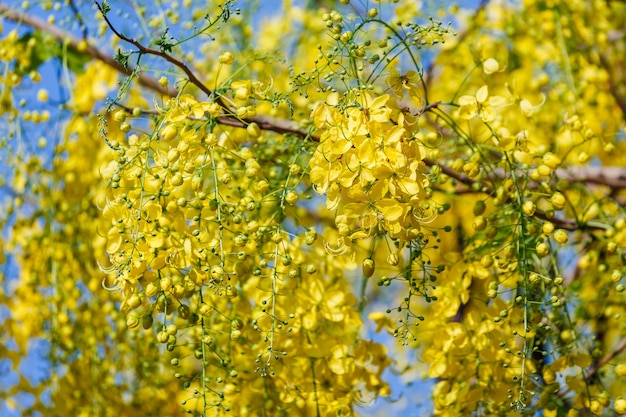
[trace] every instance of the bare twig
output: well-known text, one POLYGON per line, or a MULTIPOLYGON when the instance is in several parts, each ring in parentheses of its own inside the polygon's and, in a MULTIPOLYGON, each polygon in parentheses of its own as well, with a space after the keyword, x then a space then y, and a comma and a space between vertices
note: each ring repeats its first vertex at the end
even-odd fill
MULTIPOLYGON (((203 84, 185 63, 175 58, 169 54, 157 49, 150 48, 145 46, 134 38, 130 38, 118 31, 110 21, 99 3, 95 0, 94 1, 105 21, 109 27, 118 38, 131 44, 137 48, 140 53, 157 56, 165 60, 179 68, 185 73, 189 80, 209 97, 213 97, 213 92, 207 86, 203 84)), ((219 96, 216 100, 220 100, 219 96)), ((223 103, 220 103, 223 107, 223 103)))

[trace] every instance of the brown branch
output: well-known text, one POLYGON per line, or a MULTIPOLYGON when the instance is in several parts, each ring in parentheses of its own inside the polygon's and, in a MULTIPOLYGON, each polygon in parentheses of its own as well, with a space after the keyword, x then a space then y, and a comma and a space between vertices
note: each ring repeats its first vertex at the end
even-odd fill
POLYGON ((626 349, 626 337, 624 337, 613 351, 599 361, 591 368, 585 373, 584 378, 587 380, 593 377, 598 371, 600 369, 626 349))
POLYGON ((426 105, 413 114, 415 116, 419 116, 427 112, 428 111, 438 108, 442 103, 442 101, 435 101, 437 102, 430 103, 426 105))
MULTIPOLYGON (((456 172, 451 168, 447 166, 428 158, 424 158, 423 161, 427 166, 431 167, 438 166, 441 170, 441 172, 450 177, 469 187, 475 186, 478 182, 471 179, 464 174, 460 174, 456 172)), ((488 194, 492 194, 493 190, 489 187, 481 185, 479 188, 480 191, 488 194)))
MULTIPOLYGON (((36 17, 14 9, 0 2, 0 13, 6 18, 13 21, 23 23, 33 28, 46 32, 59 41, 66 43, 74 49, 81 50, 80 44, 84 41, 82 39, 47 22, 36 17)), ((100 50, 88 44, 85 53, 94 58, 110 66, 119 72, 130 76, 133 72, 133 68, 126 68, 118 62, 111 56, 100 50)), ((140 73, 136 75, 140 84, 154 91, 167 96, 175 96, 179 93, 174 89, 161 86, 156 79, 145 74, 140 73)))
MULTIPOLYGON (((605 186, 617 191, 619 190, 626 189, 626 168, 615 166, 571 166, 567 168, 558 168, 555 172, 556 178, 565 180, 571 183, 581 183, 605 186)), ((495 179, 501 179, 505 177, 504 169, 498 168, 491 172, 491 177, 495 179)), ((535 189, 539 184, 533 183, 528 186, 535 189)), ((517 175, 523 174, 520 170, 517 175)))
POLYGON ((270 131, 281 134, 292 134, 304 138, 308 137, 315 141, 320 139, 311 135, 310 132, 298 128, 297 124, 289 120, 276 118, 268 116, 256 116, 252 118, 242 120, 235 117, 224 115, 226 116, 221 116, 216 119, 219 124, 245 128, 249 123, 256 122, 261 130, 270 131))
MULTIPOLYGON (((78 51, 83 40, 69 32, 65 31, 38 18, 0 3, 0 14, 10 20, 23 23, 33 28, 47 33, 60 42, 64 42, 78 51)), ((298 128, 297 124, 287 120, 277 119, 266 116, 257 116, 243 121, 233 116, 226 115, 217 118, 218 123, 235 127, 245 127, 252 122, 257 123, 261 129, 282 134, 293 134, 304 138, 308 136, 309 132, 298 128)), ((131 75, 134 71, 132 67, 125 67, 108 54, 92 45, 88 45, 84 53, 99 61, 103 62, 124 75, 131 75)), ((160 94, 171 97, 177 96, 179 92, 174 87, 162 87, 156 78, 143 73, 134 73, 141 85, 160 94)), ((176 65, 177 60, 171 57, 166 59, 176 65)), ((155 50, 160 56, 161 52, 155 50)), ((143 47, 145 52, 148 48, 143 47)), ((208 89, 204 87, 203 92, 208 89)), ((195 80, 199 81, 194 75, 195 80)))
POLYGON ((146 47, 134 38, 129 38, 117 30, 110 21, 97 0, 93 0, 100 11, 107 24, 117 37, 125 41, 130 43, 138 49, 140 53, 157 56, 176 66, 184 72, 191 83, 195 85, 209 97, 215 97, 215 102, 219 104, 227 114, 216 119, 218 123, 235 127, 244 127, 253 122, 258 124, 260 129, 272 131, 281 134, 293 134, 303 137, 308 137, 310 133, 300 129, 291 121, 272 118, 265 116, 259 116, 247 119, 241 119, 233 116, 234 112, 223 100, 219 95, 215 95, 212 90, 202 83, 188 66, 183 62, 175 58, 169 54, 160 50, 146 47))
MULTIPOLYGON (((225 115, 216 117, 217 124, 235 127, 244 128, 251 122, 256 122, 262 130, 267 130, 282 134, 292 134, 303 137, 309 136, 311 140, 316 141, 320 139, 303 130, 295 128, 293 123, 291 121, 267 116, 258 116, 247 121, 239 119, 233 116, 225 115)), ((116 106, 124 110, 128 115, 133 114, 134 109, 121 103, 115 103, 116 106)), ((161 114, 156 110, 141 110, 141 115, 156 115, 161 114)), ((203 118, 199 119, 192 117, 188 117, 192 120, 207 120, 203 118)))
MULTIPOLYGON (((444 164, 425 157, 422 161, 429 167, 433 167, 438 166, 442 173, 454 179, 468 187, 472 190, 489 195, 494 195, 494 189, 483 183, 470 178, 463 174, 455 172, 452 168, 444 164)), ((536 218, 545 221, 550 221, 558 228, 571 231, 578 230, 604 230, 607 226, 593 223, 579 223, 575 221, 566 219, 548 216, 546 212, 541 210, 537 209, 533 215, 536 218)), ((602 174, 596 171, 594 176, 590 175, 591 181, 589 182, 597 181, 601 178, 602 174)), ((626 169, 614 168, 620 172, 620 178, 623 174, 626 178, 626 169)), ((498 171, 494 171, 496 178, 503 179, 503 175, 498 177, 498 171)), ((586 171, 594 172, 594 167, 583 167, 590 169, 586 171)), ((580 172, 585 172, 582 168, 580 172)))
MULTIPOLYGON (((137 48, 141 54, 145 54, 157 56, 165 60, 179 68, 186 74, 191 83, 195 85, 209 97, 213 96, 213 92, 207 86, 202 83, 185 63, 164 52, 163 51, 147 47, 142 44, 134 38, 130 38, 118 31, 110 21, 99 3, 95 0, 93 1, 95 3, 108 26, 118 38, 131 44, 137 48)), ((225 108, 224 104, 218 101, 222 100, 218 97, 216 101, 225 108)))
POLYGON ((566 169, 557 169, 556 174, 558 178, 571 182, 593 184, 602 185, 614 189, 626 189, 626 168, 620 167, 615 167, 581 166, 577 166, 566 169))
MULTIPOLYGON (((613 351, 599 361, 586 371, 582 374, 585 381, 587 381, 595 376, 600 369, 616 357, 626 349, 626 337, 624 337, 613 351)), ((561 398, 571 391, 571 388, 567 388, 558 392, 556 395, 561 398)))

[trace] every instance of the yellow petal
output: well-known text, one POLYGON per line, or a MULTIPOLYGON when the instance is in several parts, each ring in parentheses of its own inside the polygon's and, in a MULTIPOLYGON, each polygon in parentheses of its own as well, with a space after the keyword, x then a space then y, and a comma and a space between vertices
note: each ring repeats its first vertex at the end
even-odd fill
POLYGON ((489 58, 483 62, 483 71, 487 74, 491 74, 499 70, 499 65, 498 61, 492 58, 489 58))
POLYGON ((488 96, 488 89, 487 85, 483 85, 476 93, 476 100, 480 103, 482 103, 486 101, 488 96))
POLYGON ((382 214, 384 219, 387 221, 393 221, 397 220, 402 216, 404 211, 401 203, 394 199, 387 198, 381 200, 376 203, 376 206, 382 214))
POLYGON ((531 117, 534 113, 534 108, 530 101, 526 99, 522 99, 520 103, 520 108, 522 112, 523 115, 527 117, 531 117))

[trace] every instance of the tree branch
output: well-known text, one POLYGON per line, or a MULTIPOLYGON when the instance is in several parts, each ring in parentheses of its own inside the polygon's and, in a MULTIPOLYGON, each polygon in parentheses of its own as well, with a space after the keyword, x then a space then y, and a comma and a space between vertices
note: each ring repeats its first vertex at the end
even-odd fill
MULTIPOLYGON (((422 161, 429 167, 438 166, 443 174, 458 181, 473 190, 489 195, 493 195, 495 190, 491 187, 483 183, 470 178, 463 174, 455 172, 452 168, 444 164, 425 157, 422 161)), ((582 224, 572 220, 554 217, 549 217, 544 211, 537 209, 533 216, 538 219, 551 222, 557 227, 566 230, 604 230, 607 226, 590 222, 582 224)), ((580 170, 573 170, 580 175, 584 173, 590 176, 588 182, 593 183, 595 182, 603 184, 602 180, 603 176, 602 169, 607 169, 615 176, 613 183, 619 184, 626 187, 626 170, 618 167, 599 168, 593 167, 580 167, 580 170)), ((577 176, 571 171, 562 170, 565 178, 569 180, 576 178, 578 182, 585 183, 587 178, 581 176, 577 176)), ((504 171, 497 170, 493 172, 499 180, 504 178, 504 171)), ((607 174, 607 178, 612 177, 607 174)))
MULTIPOLYGON (((587 381, 595 376, 598 371, 605 365, 616 357, 626 349, 626 337, 624 337, 619 343, 613 351, 603 358, 582 374, 585 381, 587 381)), ((571 391, 571 388, 560 390, 556 395, 561 398, 571 391)))
POLYGON ((626 349, 626 337, 624 337, 613 351, 599 361, 590 369, 586 372, 584 377, 587 380, 593 377, 598 371, 600 369, 626 349))
MULTIPOLYGON (((33 28, 47 33, 61 42, 65 42, 74 49, 80 50, 80 45, 84 40, 36 17, 14 9, 0 2, 0 14, 11 21, 20 22, 33 28)), ((304 138, 308 136, 309 132, 299 128, 297 124, 291 121, 262 116, 258 116, 244 121, 230 115, 225 115, 217 118, 218 123, 230 126, 244 128, 251 122, 257 123, 261 129, 282 134, 293 134, 304 138)), ((83 52, 91 57, 108 65, 124 75, 130 75, 134 72, 132 67, 124 67, 111 56, 90 44, 83 52)), ((164 96, 174 97, 178 95, 178 90, 172 87, 162 87, 156 78, 143 73, 134 73, 141 85, 164 96)), ((164 58, 175 65, 177 61, 172 57, 164 58)), ((196 81, 202 85, 196 76, 192 76, 196 81)), ((198 86, 206 93, 207 88, 198 86)), ((155 50, 160 57, 161 52, 155 50)), ((142 46, 143 50, 150 49, 142 46)))
MULTIPOLYGON (((185 63, 162 51, 155 49, 146 47, 134 38, 130 38, 118 31, 110 21, 99 3, 95 0, 93 1, 95 3, 108 26, 118 38, 131 44, 137 48, 140 53, 157 56, 165 60, 179 68, 186 74, 191 83, 195 85, 209 97, 213 97, 213 92, 197 78, 197 77, 185 63)), ((225 107, 221 100, 218 96, 215 100, 223 107, 225 107)))
MULTIPOLYGON (((33 28, 48 33, 59 41, 66 43, 74 49, 80 50, 80 44, 84 41, 69 32, 67 32, 36 17, 14 9, 0 2, 0 13, 6 18, 13 21, 23 23, 33 28)), ((85 51, 86 54, 110 66, 120 72, 126 75, 130 75, 134 72, 132 68, 126 68, 109 55, 95 47, 88 45, 85 51)), ((140 84, 154 91, 164 95, 173 97, 179 94, 175 89, 161 86, 156 79, 145 74, 139 73, 136 76, 140 84)))

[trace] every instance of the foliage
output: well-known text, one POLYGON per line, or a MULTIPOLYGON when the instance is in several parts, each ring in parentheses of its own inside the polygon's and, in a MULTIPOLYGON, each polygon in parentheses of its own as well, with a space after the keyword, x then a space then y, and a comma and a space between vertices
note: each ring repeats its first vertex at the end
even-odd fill
POLYGON ((522 2, 483 2, 470 8, 408 1, 286 1, 271 14, 254 2, 140 2, 71 1, 16 7, 0 4, 3 29, 0 42, 3 185, 0 362, 18 379, 1 384, 0 403, 25 415, 76 416, 279 415, 316 416, 372 414, 381 408, 401 410, 429 390, 427 412, 437 415, 618 415, 626 413, 625 246, 626 133, 625 4, 619 1, 526 0, 522 2), (38 377, 26 371, 37 349, 48 364, 38 377))

